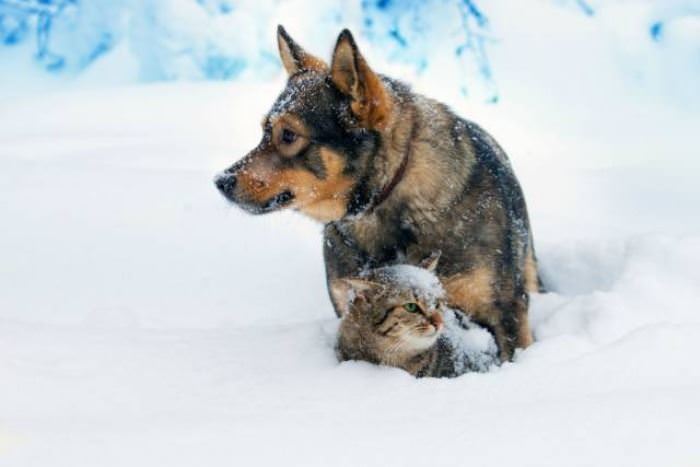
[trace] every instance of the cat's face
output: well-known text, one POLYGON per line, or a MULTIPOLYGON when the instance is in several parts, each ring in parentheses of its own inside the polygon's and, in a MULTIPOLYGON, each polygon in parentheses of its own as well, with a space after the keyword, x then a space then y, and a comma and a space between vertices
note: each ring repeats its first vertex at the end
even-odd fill
POLYGON ((410 266, 397 266, 375 270, 360 279, 345 280, 347 306, 344 311, 339 334, 339 351, 348 359, 361 359, 381 363, 391 364, 418 354, 434 345, 443 328, 443 313, 441 309, 444 293, 436 276, 428 270, 410 266))
POLYGON ((419 352, 432 346, 438 337, 443 326, 442 314, 439 302, 427 300, 423 297, 419 297, 409 291, 405 291, 397 296, 391 293, 387 297, 380 293, 376 297, 369 296, 368 301, 369 314, 359 309, 350 311, 362 314, 358 319, 370 319, 368 325, 381 345, 388 350, 393 349, 404 352, 419 352))

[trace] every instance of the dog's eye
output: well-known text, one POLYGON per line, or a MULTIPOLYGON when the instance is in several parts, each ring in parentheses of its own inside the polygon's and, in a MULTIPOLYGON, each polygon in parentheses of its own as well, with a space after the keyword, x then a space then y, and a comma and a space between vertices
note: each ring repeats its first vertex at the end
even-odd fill
POLYGON ((284 144, 288 145, 293 144, 296 140, 297 139, 297 135, 292 131, 288 129, 283 129, 281 136, 281 142, 284 144))
POLYGON ((415 303, 407 303, 403 305, 403 308, 407 311, 413 313, 419 312, 420 310, 419 306, 415 303))

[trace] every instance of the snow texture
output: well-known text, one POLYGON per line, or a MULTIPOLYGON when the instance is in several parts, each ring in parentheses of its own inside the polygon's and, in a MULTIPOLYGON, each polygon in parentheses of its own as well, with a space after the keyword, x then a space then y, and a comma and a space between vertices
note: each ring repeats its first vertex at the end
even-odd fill
POLYGON ((498 349, 492 334, 482 327, 475 324, 459 311, 447 308, 444 312, 444 326, 440 337, 446 340, 450 348, 454 350, 454 373, 460 375, 470 371, 484 372, 493 369, 500 361, 498 355, 498 349))
MULTIPOLYGON (((0 382, 0 464, 18 467, 249 465, 366 466, 478 465, 499 466, 697 466, 700 456, 700 368, 696 358, 700 332, 700 234, 697 133, 700 122, 697 89, 697 16, 687 15, 686 2, 587 2, 596 13, 584 15, 572 1, 555 8, 548 2, 533 2, 514 15, 510 1, 478 2, 502 38, 489 55, 502 98, 496 106, 462 97, 458 72, 405 74, 366 42, 360 43, 374 67, 392 76, 409 78, 416 89, 446 102, 490 131, 508 152, 527 199, 544 280, 552 292, 532 297, 530 316, 536 342, 512 362, 486 373, 474 373, 451 379, 414 379, 403 371, 359 362, 337 363, 333 350, 337 322, 327 297, 322 258, 321 227, 291 212, 254 217, 226 204, 210 182, 212 177, 258 144, 261 119, 283 86, 284 76, 274 73, 270 82, 126 85, 133 56, 121 43, 74 78, 35 71, 35 63, 25 63, 27 41, 0 51, 0 382), (666 12, 657 42, 649 33, 659 11, 666 12)), ((325 57, 337 31, 315 35, 313 24, 279 4, 291 33, 313 52, 325 57)))
POLYGON ((433 304, 439 299, 444 297, 445 293, 443 289, 442 285, 436 275, 424 268, 406 264, 401 264, 372 270, 372 273, 380 276, 386 277, 388 282, 395 284, 401 289, 407 289, 411 290, 418 296, 433 304))
MULTIPOLYGON (((257 143, 259 120, 248 115, 261 114, 279 86, 170 85, 76 92, 11 101, 0 108, 0 215, 7 227, 1 230, 0 359, 0 456, 11 466, 231 465, 463 465, 530 465, 691 466, 697 461, 700 412, 700 370, 695 357, 700 331, 700 270, 700 221, 694 214, 700 195, 694 175, 672 151, 661 169, 648 165, 594 170, 573 169, 546 162, 547 127, 530 135, 538 152, 515 147, 511 155, 528 197, 540 259, 551 293, 532 297, 531 318, 537 342, 511 363, 484 374, 469 374, 450 380, 417 381, 402 371, 356 362, 337 364, 333 348, 337 323, 326 295, 319 226, 289 212, 255 218, 225 204, 213 187, 210 176, 257 143), (388 446, 441 446, 437 449, 384 449, 388 446)), ((492 121, 484 121, 507 146, 518 137, 492 121)), ((567 161, 587 162, 587 154, 571 149, 567 161)))

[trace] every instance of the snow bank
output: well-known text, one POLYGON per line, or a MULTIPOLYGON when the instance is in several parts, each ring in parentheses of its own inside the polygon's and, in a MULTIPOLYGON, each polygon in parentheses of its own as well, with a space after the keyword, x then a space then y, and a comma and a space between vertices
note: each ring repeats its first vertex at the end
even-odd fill
MULTIPOLYGON (((210 177, 257 143, 259 118, 279 86, 168 85, 73 93, 10 101, 0 109, 0 215, 6 227, 0 231, 0 380, 0 454, 9 465, 23 466, 244 464, 335 465, 605 465, 623 466, 694 465, 698 457, 696 434, 700 426, 700 370, 694 355, 700 332, 699 219, 692 215, 700 198, 693 174, 679 163, 662 171, 641 167, 597 171, 552 164, 543 172, 542 161, 519 149, 511 152, 532 210, 538 252, 551 293, 533 297, 532 319, 537 342, 514 362, 487 374, 469 374, 454 380, 415 380, 401 371, 354 362, 337 365, 333 350, 336 324, 324 287, 320 227, 290 212, 253 218, 226 204, 215 191, 210 177)), ((571 159, 585 160, 586 152, 572 146, 571 159)), ((495 133, 508 148, 514 133, 495 133)), ((532 145, 546 145, 546 138, 533 137, 532 145)))

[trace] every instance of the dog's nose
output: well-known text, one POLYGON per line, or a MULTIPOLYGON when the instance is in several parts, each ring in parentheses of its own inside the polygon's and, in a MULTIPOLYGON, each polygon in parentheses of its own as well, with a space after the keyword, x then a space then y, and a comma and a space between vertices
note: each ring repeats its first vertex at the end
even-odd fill
POLYGON ((228 195, 232 195, 236 185, 236 176, 230 173, 223 173, 216 177, 215 183, 217 187, 223 194, 228 195))

